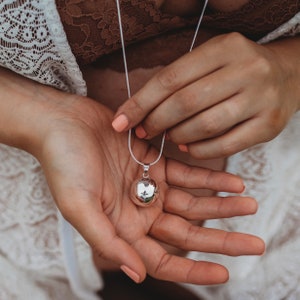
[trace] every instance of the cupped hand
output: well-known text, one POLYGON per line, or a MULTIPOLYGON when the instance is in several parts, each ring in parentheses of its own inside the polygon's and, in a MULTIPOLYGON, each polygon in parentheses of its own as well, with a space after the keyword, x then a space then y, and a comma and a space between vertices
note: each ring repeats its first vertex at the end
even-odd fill
MULTIPOLYGON (((162 159, 150 169, 150 174, 158 183, 160 192, 158 200, 150 207, 137 207, 130 199, 130 188, 133 181, 141 176, 142 168, 131 159, 127 146, 127 134, 117 134, 111 127, 113 113, 96 101, 55 91, 53 98, 63 97, 60 104, 54 103, 43 120, 47 125, 38 151, 34 151, 35 156, 39 159, 46 175, 52 194, 62 215, 77 229, 99 256, 116 264, 134 280, 140 283, 148 273, 157 278, 174 281, 202 284, 211 284, 225 282, 228 277, 228 271, 222 266, 208 262, 196 262, 179 256, 168 254, 158 241, 186 250, 191 250, 222 253, 229 255, 260 254, 264 251, 264 244, 259 238, 249 235, 199 227, 191 225, 189 220, 194 220, 235 216, 255 213, 257 205, 254 199, 236 196, 225 199, 219 197, 205 198, 197 198, 177 188, 179 187, 211 189, 217 191, 242 192, 243 184, 240 178, 229 174, 191 167, 172 160, 162 159)), ((144 162, 153 161, 157 156, 157 151, 142 141, 133 139, 133 149, 136 156, 144 162)))
POLYGON ((204 159, 228 156, 245 149, 253 145, 271 140, 281 132, 291 117, 300 108, 299 87, 299 58, 300 38, 286 39, 266 45, 260 45, 249 40, 237 33, 216 36, 160 71, 147 82, 144 87, 123 104, 118 110, 113 123, 115 130, 120 132, 136 126, 136 134, 141 138, 152 138, 167 129, 170 140, 179 145, 181 151, 187 151, 196 158, 204 159))

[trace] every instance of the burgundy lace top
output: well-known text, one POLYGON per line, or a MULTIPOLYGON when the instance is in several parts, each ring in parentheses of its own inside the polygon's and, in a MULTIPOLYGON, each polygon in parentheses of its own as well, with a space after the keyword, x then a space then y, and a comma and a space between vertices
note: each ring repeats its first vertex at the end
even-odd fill
MULTIPOLYGON (((139 47, 138 52, 132 51, 129 57, 130 67, 133 68, 136 62, 135 55, 139 57, 138 63, 146 67, 150 64, 149 59, 155 60, 155 53, 160 52, 160 58, 166 44, 172 49, 173 57, 167 50, 168 59, 163 61, 166 63, 186 52, 190 43, 194 28, 202 8, 195 12, 194 16, 181 17, 168 14, 161 11, 155 4, 154 0, 120 0, 122 14, 124 34, 126 45, 136 45, 143 40, 143 45, 139 47)), ((72 50, 80 66, 96 61, 105 55, 120 49, 120 42, 115 1, 111 0, 55 0, 72 50)), ((249 0, 249 2, 233 12, 222 12, 207 8, 202 26, 212 33, 221 33, 237 31, 251 39, 257 40, 293 17, 300 9, 300 0, 249 0)), ((101 61, 108 64, 112 55, 101 61)), ((157 58, 157 64, 161 63, 157 58)))

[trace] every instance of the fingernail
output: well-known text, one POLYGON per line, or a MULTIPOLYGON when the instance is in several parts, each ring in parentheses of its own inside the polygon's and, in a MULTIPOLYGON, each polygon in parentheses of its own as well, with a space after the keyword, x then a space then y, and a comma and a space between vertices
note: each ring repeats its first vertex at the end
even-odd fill
POLYGON ((135 282, 138 283, 140 282, 140 276, 134 271, 130 268, 125 265, 122 265, 120 268, 123 272, 135 282))
POLYGON ((118 132, 121 132, 126 129, 129 124, 128 117, 127 119, 126 115, 122 114, 120 115, 116 118, 114 119, 112 123, 112 127, 118 132))
POLYGON ((142 139, 146 137, 147 135, 147 133, 141 125, 140 125, 136 127, 135 132, 135 133, 137 137, 142 139))
POLYGON ((188 147, 185 145, 178 145, 179 150, 183 152, 188 152, 188 147))

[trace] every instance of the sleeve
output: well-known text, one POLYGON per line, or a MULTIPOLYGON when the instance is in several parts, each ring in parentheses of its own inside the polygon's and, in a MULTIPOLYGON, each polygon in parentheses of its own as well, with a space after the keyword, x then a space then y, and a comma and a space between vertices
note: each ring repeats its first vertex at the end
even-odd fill
POLYGON ((282 37, 294 36, 300 33, 300 12, 299 12, 291 19, 273 31, 268 34, 264 37, 258 41, 258 43, 263 44, 267 43, 271 41, 279 38, 282 37))
POLYGON ((19 74, 44 84, 50 85, 61 90, 76 93, 82 95, 86 95, 86 85, 74 56, 69 45, 58 13, 56 7, 55 0, 26 0, 22 1, 12 0, 2 0, 0 3, 0 66, 7 68, 19 74))

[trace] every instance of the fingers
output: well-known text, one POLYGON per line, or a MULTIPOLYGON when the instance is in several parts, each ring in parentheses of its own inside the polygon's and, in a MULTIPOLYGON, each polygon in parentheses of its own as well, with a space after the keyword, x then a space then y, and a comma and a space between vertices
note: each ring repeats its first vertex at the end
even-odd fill
POLYGON ((235 196, 231 197, 195 197, 183 191, 175 189, 170 189, 164 202, 164 210, 169 213, 180 216, 189 220, 202 220, 224 218, 254 214, 256 213, 258 206, 256 200, 252 198, 235 196))
POLYGON ((226 282, 229 276, 226 268, 218 264, 209 262, 195 261, 186 258, 168 254, 156 241, 149 237, 145 237, 135 242, 134 247, 140 254, 146 264, 148 273, 155 278, 163 280, 203 285, 218 284, 226 282))
POLYGON ((61 211, 64 217, 73 225, 89 244, 98 256, 105 259, 113 262, 119 266, 124 272, 136 282, 142 282, 146 275, 145 265, 138 254, 129 244, 119 237, 117 235, 113 226, 105 214, 96 205, 92 205, 90 200, 83 199, 75 201, 74 200, 72 206, 68 205, 68 207, 61 208, 61 211))
POLYGON ((219 171, 215 171, 208 169, 193 167, 181 163, 173 160, 167 160, 167 166, 166 171, 167 181, 170 185, 187 188, 203 188, 210 189, 216 191, 220 191, 236 193, 242 193, 245 187, 241 178, 235 175, 219 171))
POLYGON ((236 95, 231 98, 224 101, 199 114, 181 123, 177 126, 169 130, 168 131, 168 136, 171 141, 178 145, 196 142, 215 137, 223 134, 238 124, 250 118, 256 114, 256 105, 249 105, 249 101, 240 95, 236 95))
MULTIPOLYGON (((193 116, 198 114, 231 97, 238 93, 242 84, 241 74, 234 68, 231 65, 217 70, 214 72, 203 77, 174 93, 167 98, 158 106, 152 110, 137 128, 137 135, 141 138, 152 138, 165 130, 179 124, 182 120, 187 120, 193 116), (141 126, 146 134, 140 136, 140 132, 141 126)), ((193 131, 202 131, 202 127, 192 127, 193 131)), ((223 111, 222 119, 226 116, 223 111)), ((231 115, 230 113, 227 117, 228 119, 231 115)))
POLYGON ((150 234, 157 239, 181 249, 191 251, 191 250, 204 252, 224 254, 232 256, 247 255, 259 255, 263 253, 265 249, 264 242, 259 238, 252 235, 233 232, 228 232, 221 230, 194 226, 182 218, 167 214, 162 214, 153 225, 151 229, 150 234))
POLYGON ((253 118, 246 121, 235 127, 226 133, 220 136, 210 139, 202 141, 198 143, 194 143, 186 145, 186 151, 190 153, 194 157, 200 159, 209 159, 221 157, 227 157, 231 155, 239 152, 261 142, 265 142, 269 140, 277 134, 272 132, 275 129, 270 126, 268 131, 267 128, 263 123, 263 120, 258 118, 253 118), (265 128, 265 130, 261 130, 261 128, 265 128))
POLYGON ((209 41, 198 48, 182 57, 159 72, 146 83, 143 88, 121 106, 118 110, 112 125, 116 131, 121 132, 133 127, 142 121, 146 116, 150 112, 158 105, 168 97, 178 90, 182 88, 209 73, 219 68, 224 64, 223 56, 213 54, 219 51, 218 47, 211 47, 211 41, 209 41))

